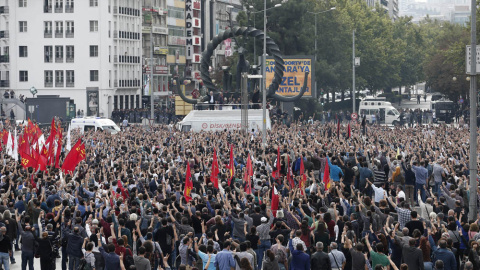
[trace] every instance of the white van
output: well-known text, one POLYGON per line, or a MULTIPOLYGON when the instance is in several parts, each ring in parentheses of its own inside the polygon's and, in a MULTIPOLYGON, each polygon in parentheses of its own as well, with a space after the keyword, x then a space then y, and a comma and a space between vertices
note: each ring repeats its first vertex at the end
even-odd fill
POLYGON ((391 103, 387 101, 384 97, 368 97, 360 101, 359 110, 359 118, 362 119, 365 115, 367 123, 377 123, 389 125, 400 125, 400 113, 393 107, 391 103))
MULTIPOLYGON (((193 110, 181 121, 177 123, 177 129, 186 132, 191 131, 195 132, 208 131, 222 131, 226 129, 229 130, 240 130, 242 126, 241 115, 242 110, 238 109, 239 110, 193 110)), ((248 109, 248 131, 253 129, 257 131, 261 130, 263 121, 263 111, 260 109, 248 109)), ((269 110, 266 111, 266 128, 270 130, 271 128, 271 123, 269 115, 269 110)))
POLYGON ((82 132, 92 130, 98 130, 98 129, 110 132, 111 134, 115 134, 119 132, 120 132, 120 128, 110 119, 103 118, 99 117, 86 117, 82 118, 75 118, 71 120, 71 129, 73 130, 79 128, 80 128, 82 132))

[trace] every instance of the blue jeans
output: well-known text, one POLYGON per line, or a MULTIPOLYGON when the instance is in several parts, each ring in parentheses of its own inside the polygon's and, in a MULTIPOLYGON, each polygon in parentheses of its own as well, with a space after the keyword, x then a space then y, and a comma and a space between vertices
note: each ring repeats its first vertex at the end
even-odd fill
POLYGON ((1 253, 0 251, 0 265, 3 265, 4 270, 9 270, 9 257, 10 257, 8 253, 1 253))
POLYGON ((68 255, 68 258, 69 270, 73 270, 77 269, 80 263, 80 260, 81 258, 70 255, 68 255))
POLYGON ((26 270, 27 266, 27 262, 28 263, 29 269, 32 270, 34 269, 34 254, 35 253, 31 252, 22 251, 21 255, 22 261, 22 270, 26 270))
POLYGON ((246 238, 242 237, 233 236, 233 239, 239 240, 240 244, 241 243, 246 241, 246 238))
POLYGON ((271 241, 269 240, 260 240, 261 244, 258 246, 257 253, 258 269, 261 269, 262 267, 262 263, 264 255, 264 252, 266 252, 266 250, 270 249, 271 245, 271 241))
POLYGON ((420 190, 421 194, 421 198, 424 203, 426 199, 425 189, 424 188, 424 184, 420 184, 416 183, 415 186, 415 190, 414 195, 415 201, 419 202, 418 201, 418 190, 420 190))

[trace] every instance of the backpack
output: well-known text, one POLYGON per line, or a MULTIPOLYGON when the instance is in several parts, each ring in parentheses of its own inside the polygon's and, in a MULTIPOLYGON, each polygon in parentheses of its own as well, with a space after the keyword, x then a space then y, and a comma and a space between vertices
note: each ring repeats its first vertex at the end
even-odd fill
POLYGON ((148 219, 144 217, 143 218, 142 216, 141 223, 140 227, 141 231, 149 229, 148 228, 148 219))
POLYGON ((134 265, 134 260, 131 254, 132 254, 130 249, 128 248, 127 248, 125 253, 123 261, 124 261, 125 267, 126 269, 130 269, 130 266, 134 265), (129 251, 131 252, 128 252, 129 251))
MULTIPOLYGON (((77 270, 93 270, 93 269, 89 263, 87 263, 86 258, 86 257, 84 257, 80 259, 80 262, 78 267, 77 270)), ((94 254, 93 253, 89 253, 88 255, 87 253, 87 256, 90 255, 94 256, 94 254)))

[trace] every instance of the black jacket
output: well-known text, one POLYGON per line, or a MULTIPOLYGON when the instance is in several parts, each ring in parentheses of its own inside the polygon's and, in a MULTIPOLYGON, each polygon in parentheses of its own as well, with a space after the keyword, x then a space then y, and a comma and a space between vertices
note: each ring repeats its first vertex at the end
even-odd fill
POLYGON ((327 270, 331 270, 331 264, 329 256, 324 251, 320 252, 316 251, 311 257, 311 269, 327 270))

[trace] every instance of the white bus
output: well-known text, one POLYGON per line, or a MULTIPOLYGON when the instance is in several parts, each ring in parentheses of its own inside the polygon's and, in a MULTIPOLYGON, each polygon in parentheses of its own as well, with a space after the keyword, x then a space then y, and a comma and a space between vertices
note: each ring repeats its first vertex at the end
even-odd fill
POLYGON ((360 101, 359 110, 359 116, 361 120, 365 115, 366 119, 366 123, 377 123, 389 125, 400 125, 400 114, 397 109, 393 107, 391 103, 387 101, 384 97, 368 97, 360 101))

